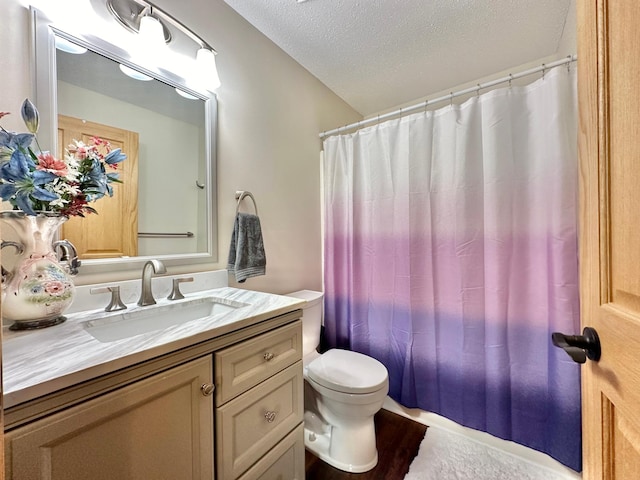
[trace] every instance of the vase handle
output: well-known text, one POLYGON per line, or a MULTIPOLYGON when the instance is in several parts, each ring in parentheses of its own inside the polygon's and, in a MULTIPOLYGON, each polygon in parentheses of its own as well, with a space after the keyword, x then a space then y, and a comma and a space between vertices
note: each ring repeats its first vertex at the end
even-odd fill
POLYGON ((78 272, 82 262, 78 259, 76 247, 70 241, 66 240, 61 240, 53 243, 53 248, 56 252, 59 246, 62 251, 62 253, 59 259, 60 262, 65 261, 70 275, 76 275, 78 272))
MULTIPOLYGON (((0 250, 5 247, 9 246, 13 246, 16 250, 16 255, 20 255, 24 253, 24 249, 23 245, 17 242, 11 241, 2 241, 0 245, 0 250)), ((3 266, 0 266, 1 270, 2 282, 6 285, 12 273, 7 271, 3 266)))
POLYGON ((24 254, 24 249, 23 245, 17 242, 11 241, 2 241, 0 245, 0 249, 5 248, 3 247, 11 246, 15 247, 17 255, 21 255, 23 252, 24 254))

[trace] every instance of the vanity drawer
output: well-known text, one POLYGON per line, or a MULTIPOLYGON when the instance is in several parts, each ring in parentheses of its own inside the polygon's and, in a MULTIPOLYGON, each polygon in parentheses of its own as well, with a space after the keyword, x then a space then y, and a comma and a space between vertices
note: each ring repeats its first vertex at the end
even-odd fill
POLYGON ((216 410, 216 443, 218 478, 228 480, 235 479, 269 451, 284 437, 303 421, 303 379, 301 362, 298 362, 216 410))
POLYGON ((245 473, 239 480, 304 480, 305 476, 305 463, 304 428, 301 423, 296 429, 291 432, 277 445, 271 450, 245 473))
POLYGON ((216 405, 221 405, 242 393, 278 372, 302 359, 302 325, 300 320, 293 323, 215 353, 216 405))

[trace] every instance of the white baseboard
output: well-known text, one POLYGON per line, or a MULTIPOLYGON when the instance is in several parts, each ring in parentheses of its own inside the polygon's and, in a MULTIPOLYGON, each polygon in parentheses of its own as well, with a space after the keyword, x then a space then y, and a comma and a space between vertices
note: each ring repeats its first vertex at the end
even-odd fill
POLYGON ((407 408, 387 396, 384 403, 383 408, 389 411, 431 427, 443 429, 510 454, 535 465, 542 469, 550 470, 558 476, 562 476, 568 480, 578 480, 582 478, 581 474, 565 466, 548 455, 511 441, 504 440, 484 432, 465 427, 437 414, 417 409, 407 408))

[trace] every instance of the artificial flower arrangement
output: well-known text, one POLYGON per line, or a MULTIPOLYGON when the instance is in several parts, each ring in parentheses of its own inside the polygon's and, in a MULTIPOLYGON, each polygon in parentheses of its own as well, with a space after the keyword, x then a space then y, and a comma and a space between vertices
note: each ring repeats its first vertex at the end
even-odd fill
MULTIPOLYGON (((106 194, 113 196, 112 182, 122 183, 116 170, 119 163, 127 158, 120 148, 113 149, 109 142, 94 136, 88 145, 75 139, 66 149, 64 159, 57 159, 49 152, 41 150, 36 135, 39 125, 39 112, 29 99, 24 100, 21 110, 21 115, 29 133, 11 133, 0 126, 0 197, 28 215, 34 215, 42 211, 58 213, 65 216, 83 216, 87 213, 98 213, 88 203, 98 200, 106 194), (31 148, 34 140, 38 151, 31 148), (107 168, 113 171, 107 172, 107 168)), ((0 111, 0 119, 9 113, 0 111)))

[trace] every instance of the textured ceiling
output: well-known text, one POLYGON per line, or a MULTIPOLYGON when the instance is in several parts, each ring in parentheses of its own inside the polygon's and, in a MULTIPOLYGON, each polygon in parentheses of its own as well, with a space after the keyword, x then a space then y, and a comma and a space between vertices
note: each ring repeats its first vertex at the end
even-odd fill
POLYGON ((235 10, 355 109, 366 116, 460 84, 477 79, 556 53, 571 0, 306 0, 224 0, 235 10))

